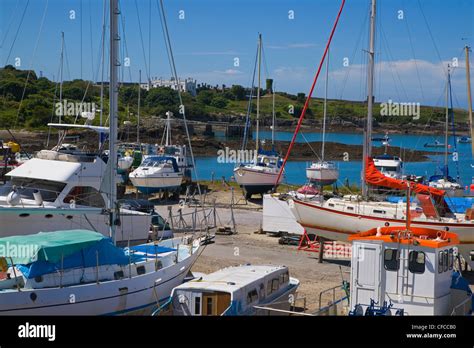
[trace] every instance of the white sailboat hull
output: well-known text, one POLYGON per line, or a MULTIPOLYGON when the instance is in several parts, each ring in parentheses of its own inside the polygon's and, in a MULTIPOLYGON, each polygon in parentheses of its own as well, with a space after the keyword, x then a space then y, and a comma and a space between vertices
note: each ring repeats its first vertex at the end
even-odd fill
MULTIPOLYGON (((109 215, 100 209, 69 209, 33 207, 17 208, 19 207, 3 208, 0 207, 0 237, 16 235, 25 235, 37 233, 38 231, 47 232, 60 230, 83 229, 93 230, 109 237, 109 215)), ((121 224, 116 227, 116 239, 118 243, 126 243, 130 240, 131 243, 143 242, 147 241, 151 223, 151 215, 137 212, 122 212, 120 219, 121 224)))
POLYGON ((166 268, 139 276, 117 280, 71 286, 53 288, 12 290, 0 292, 0 315, 119 315, 126 314, 149 315, 158 302, 162 303, 168 299, 173 288, 183 283, 184 279, 188 273, 199 253, 199 247, 192 254, 183 260, 166 268), (35 301, 30 300, 33 292, 36 296, 35 301))
MULTIPOLYGON (((278 177, 278 171, 271 169, 267 169, 263 167, 239 167, 234 170, 234 176, 237 183, 242 187, 249 193, 267 193, 274 187, 278 177)), ((282 177, 279 178, 277 185, 281 183, 282 177)))
MULTIPOLYGON (((348 237, 352 234, 361 232, 384 225, 387 221, 392 226, 404 226, 406 223, 405 219, 373 216, 373 215, 351 213, 321 206, 321 204, 305 202, 298 200, 294 200, 290 202, 290 207, 297 221, 306 229, 307 233, 311 233, 328 239, 342 241, 348 241, 348 237)), ((443 229, 448 226, 450 231, 458 234, 460 241, 459 249, 466 260, 469 260, 469 252, 474 249, 474 222, 466 222, 462 223, 454 221, 454 219, 445 219, 451 221, 442 221, 424 218, 423 220, 414 218, 410 224, 414 227, 418 227, 438 229, 443 229)))
POLYGON ((166 174, 166 176, 158 176, 136 177, 130 176, 130 179, 133 185, 140 191, 144 193, 148 193, 157 192, 168 189, 175 189, 179 187, 182 183, 183 176, 179 174, 166 174))
POLYGON ((328 185, 333 183, 337 181, 339 176, 339 170, 336 168, 312 168, 310 167, 306 169, 306 175, 308 179, 312 182, 319 183, 319 184, 328 185))

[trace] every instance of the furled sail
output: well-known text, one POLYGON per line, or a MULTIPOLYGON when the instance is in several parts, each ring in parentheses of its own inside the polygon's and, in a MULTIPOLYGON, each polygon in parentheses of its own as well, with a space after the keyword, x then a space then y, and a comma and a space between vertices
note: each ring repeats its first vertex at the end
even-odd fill
POLYGON ((368 156, 367 160, 366 173, 366 181, 367 183, 375 186, 379 186, 401 190, 406 190, 409 183, 411 191, 420 194, 426 194, 430 195, 434 197, 444 197, 445 191, 410 181, 397 179, 388 177, 383 174, 379 171, 377 169, 372 158, 368 156))

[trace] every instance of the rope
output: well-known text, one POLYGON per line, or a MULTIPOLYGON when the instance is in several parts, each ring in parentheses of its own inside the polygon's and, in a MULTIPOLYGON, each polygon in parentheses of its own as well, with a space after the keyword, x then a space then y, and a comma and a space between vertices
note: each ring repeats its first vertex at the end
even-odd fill
POLYGON ((346 0, 342 0, 342 2, 337 16, 334 24, 329 38, 322 58, 320 62, 319 66, 309 93, 307 97, 296 128, 283 163, 281 167, 277 178, 275 182, 275 187, 280 179, 289 156, 294 145, 295 140, 301 126, 303 120, 311 98, 314 89, 322 67, 324 60, 326 56, 336 28, 346 0))

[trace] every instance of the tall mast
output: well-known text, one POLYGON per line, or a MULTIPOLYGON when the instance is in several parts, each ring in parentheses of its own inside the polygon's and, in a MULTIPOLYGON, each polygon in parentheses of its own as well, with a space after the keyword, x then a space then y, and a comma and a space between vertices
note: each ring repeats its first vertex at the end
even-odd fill
POLYGON ((471 143, 472 155, 474 158, 474 125, 473 121, 471 92, 470 75, 470 66, 469 55, 470 47, 466 45, 465 47, 466 65, 466 70, 467 90, 468 108, 470 127, 471 139, 471 143))
POLYGON ((272 87, 272 151, 274 146, 275 132, 275 93, 275 87, 273 82, 272 87))
MULTIPOLYGON (((99 125, 102 126, 103 124, 103 112, 104 104, 103 106, 104 94, 104 76, 105 54, 105 43, 106 21, 106 0, 104 0, 103 5, 103 12, 102 35, 102 40, 101 45, 102 43, 101 54, 101 75, 100 98, 100 110, 99 125)), ((103 139, 102 133, 100 133, 99 138, 99 148, 101 148, 103 139)))
POLYGON ((137 120, 137 143, 139 144, 140 123, 140 113, 141 95, 141 70, 139 70, 139 75, 138 94, 138 101, 137 120))
POLYGON ((171 145, 171 125, 170 123, 172 114, 169 110, 166 114, 167 115, 166 126, 166 133, 165 146, 167 146, 171 145))
POLYGON ((368 109, 366 125, 364 133, 363 156, 362 176, 362 181, 361 185, 362 189, 362 196, 368 196, 368 186, 366 182, 366 175, 367 157, 371 157, 372 151, 371 147, 372 129, 373 103, 374 68, 374 58, 375 36, 376 3, 376 0, 372 0, 370 19, 370 42, 369 47, 368 86, 368 109))
POLYGON ((261 34, 259 34, 258 65, 258 80, 257 97, 257 101, 256 122, 256 140, 255 144, 256 148, 255 158, 255 162, 257 162, 258 151, 259 147, 259 117, 260 101, 261 79, 261 59, 262 43, 261 34))
POLYGON ((110 72, 109 95, 109 107, 110 111, 109 132, 109 153, 110 173, 109 171, 110 179, 109 205, 110 213, 110 236, 115 244, 115 226, 117 218, 117 212, 115 208, 117 191, 116 184, 117 160, 117 148, 116 144, 118 115, 118 69, 120 65, 118 53, 120 36, 118 34, 118 16, 120 13, 118 6, 118 0, 110 0, 110 72))
MULTIPOLYGON (((61 45, 60 64, 60 85, 59 98, 59 102, 61 106, 61 110, 64 112, 62 105, 63 77, 63 67, 64 47, 64 32, 61 32, 61 45)), ((62 112, 59 116, 59 123, 61 123, 61 120, 62 112)))
POLYGON ((321 160, 324 161, 325 151, 325 137, 326 127, 327 107, 327 103, 328 87, 328 83, 329 63, 329 48, 328 48, 326 60, 326 74, 325 79, 326 77, 325 86, 325 94, 324 98, 323 115, 323 126, 322 141, 321 160))
POLYGON ((450 65, 448 64, 447 74, 446 91, 446 100, 445 121, 445 149, 444 168, 443 175, 444 173, 444 178, 447 179, 448 157, 448 143, 449 121, 449 99, 450 77, 450 65))

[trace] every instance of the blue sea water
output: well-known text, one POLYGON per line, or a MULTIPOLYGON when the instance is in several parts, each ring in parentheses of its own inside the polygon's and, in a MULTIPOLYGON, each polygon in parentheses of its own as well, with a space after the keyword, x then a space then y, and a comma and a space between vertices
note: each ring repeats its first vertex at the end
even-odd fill
MULTIPOLYGON (((200 180, 219 179, 224 176, 227 180, 233 175, 234 163, 219 163, 216 157, 198 157, 196 160, 197 172, 200 180)), ((414 149, 435 152, 442 152, 444 148, 425 148, 424 143, 433 143, 436 139, 444 143, 444 136, 438 136, 395 134, 390 134, 390 145, 410 149, 414 149)), ((431 155, 429 161, 421 162, 412 162, 402 153, 395 154, 389 150, 390 154, 400 155, 404 161, 405 174, 411 174, 429 176, 435 174, 436 169, 444 164, 444 155, 431 155)), ((470 185, 474 174, 474 170, 471 166, 474 162, 471 152, 471 144, 461 144, 457 143, 459 175, 463 185, 470 185)), ((360 185, 361 161, 337 161, 340 172, 340 186, 348 180, 350 184, 360 185)), ((285 182, 292 184, 304 184, 306 180, 305 168, 309 163, 302 161, 291 161, 291 155, 286 167, 285 182)), ((326 142, 337 142, 352 145, 362 145, 362 133, 326 133, 326 142)), ((320 132, 299 134, 296 141, 302 143, 306 142, 321 141, 321 136, 320 132)), ((281 141, 290 141, 293 136, 293 132, 276 132, 275 139, 281 141)), ((457 167, 450 154, 449 161, 450 176, 457 177, 457 167)), ((260 131, 260 139, 271 139, 271 131, 260 131)), ((451 136, 448 141, 451 146, 450 151, 454 150, 454 140, 451 136)), ((215 137, 223 139, 224 135, 217 132, 215 137)), ((378 142, 374 142, 372 146, 383 146, 378 142)), ((384 135, 374 133, 373 137, 381 137, 384 135)))

